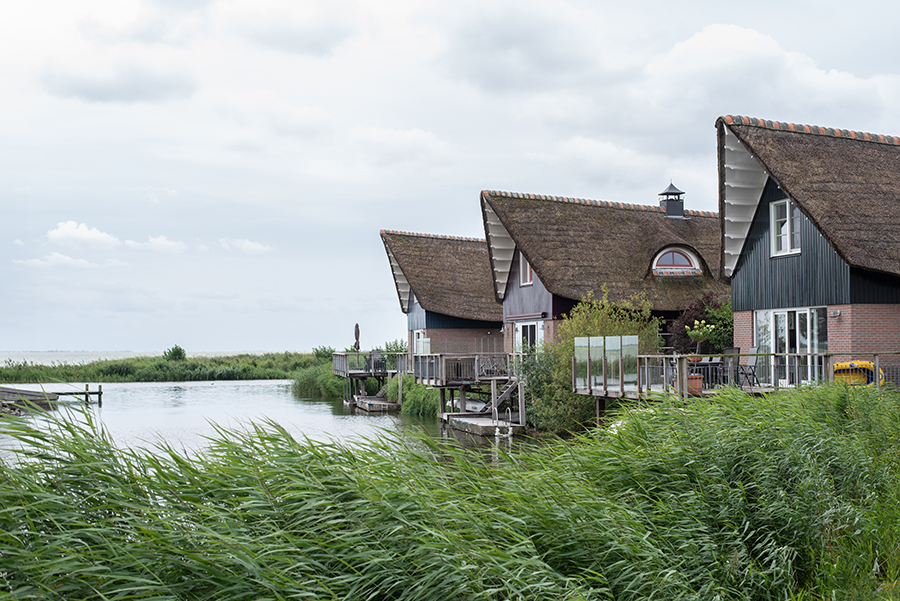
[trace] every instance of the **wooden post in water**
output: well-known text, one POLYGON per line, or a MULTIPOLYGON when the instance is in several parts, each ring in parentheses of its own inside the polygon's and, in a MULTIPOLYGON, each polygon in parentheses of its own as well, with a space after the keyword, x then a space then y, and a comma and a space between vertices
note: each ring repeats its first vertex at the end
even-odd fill
POLYGON ((97 392, 98 400, 98 406, 102 408, 102 384, 98 385, 98 394, 97 392))
POLYGON ((85 404, 89 404, 90 401, 89 384, 85 384, 85 404))

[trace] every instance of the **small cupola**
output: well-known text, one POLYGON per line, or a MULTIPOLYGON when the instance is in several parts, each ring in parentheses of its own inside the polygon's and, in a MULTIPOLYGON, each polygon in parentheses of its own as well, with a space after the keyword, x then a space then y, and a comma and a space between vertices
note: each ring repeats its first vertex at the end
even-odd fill
POLYGON ((660 198, 659 201, 660 205, 665 211, 668 217, 675 218, 684 218, 684 201, 683 197, 684 193, 676 187, 670 182, 669 186, 663 191, 659 193, 660 198))

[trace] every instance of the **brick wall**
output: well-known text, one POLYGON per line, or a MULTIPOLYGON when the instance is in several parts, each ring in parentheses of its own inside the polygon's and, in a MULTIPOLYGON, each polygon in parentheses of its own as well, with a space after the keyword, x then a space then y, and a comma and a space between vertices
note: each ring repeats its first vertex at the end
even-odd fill
MULTIPOLYGON (((900 351, 900 305, 887 304, 830 305, 827 309, 829 315, 833 315, 839 310, 841 314, 828 319, 829 352, 857 351, 862 353, 849 356, 837 356, 834 361, 865 360, 874 360, 867 352, 883 352, 900 351)), ((888 355, 879 358, 880 365, 889 379, 896 381, 900 371, 900 356, 888 355)))
POLYGON ((741 349, 741 352, 748 352, 749 348, 753 346, 754 337, 753 326, 753 311, 734 312, 734 342, 733 346, 741 349))
POLYGON ((504 336, 498 328, 486 329, 425 329, 424 336, 431 339, 431 353, 503 353, 504 336))

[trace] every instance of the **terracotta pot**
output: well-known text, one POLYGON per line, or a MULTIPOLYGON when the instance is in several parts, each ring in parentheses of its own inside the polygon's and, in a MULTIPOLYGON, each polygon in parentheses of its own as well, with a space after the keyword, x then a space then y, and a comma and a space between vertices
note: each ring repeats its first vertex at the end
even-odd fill
MULTIPOLYGON (((691 396, 698 396, 702 394, 703 382, 703 374, 689 374, 687 380, 687 394, 691 396)), ((680 390, 679 383, 677 379, 675 381, 675 386, 676 390, 680 390)))

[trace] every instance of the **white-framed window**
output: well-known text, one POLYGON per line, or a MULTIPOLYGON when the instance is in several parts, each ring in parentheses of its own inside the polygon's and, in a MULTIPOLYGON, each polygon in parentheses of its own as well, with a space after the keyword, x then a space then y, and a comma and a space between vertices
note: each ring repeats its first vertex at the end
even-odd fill
POLYGON ((516 353, 528 352, 530 350, 540 346, 543 341, 543 321, 537 321, 535 322, 518 322, 514 324, 514 344, 516 353))
POLYGON ((789 198, 770 203, 771 256, 779 256, 800 253, 800 230, 801 214, 797 206, 789 198))
POLYGON ((519 250, 520 283, 520 286, 524 286, 533 284, 533 271, 531 266, 522 253, 519 250))
POLYGON ((430 342, 431 343, 430 338, 425 338, 425 330, 414 330, 413 334, 414 342, 413 346, 414 354, 431 354, 430 342))
POLYGON ((680 247, 668 247, 659 252, 654 259, 652 268, 654 275, 663 276, 689 276, 702 275, 702 271, 698 257, 694 253, 688 249, 680 247))

